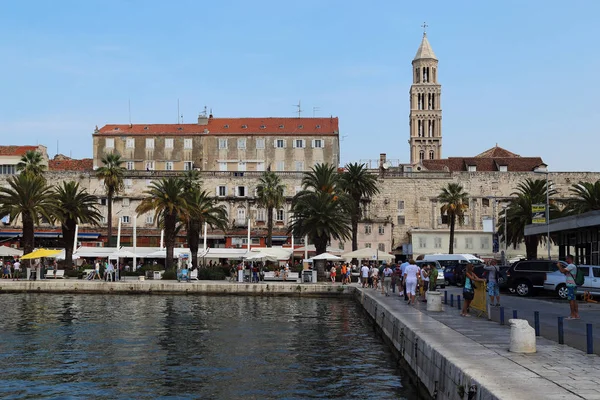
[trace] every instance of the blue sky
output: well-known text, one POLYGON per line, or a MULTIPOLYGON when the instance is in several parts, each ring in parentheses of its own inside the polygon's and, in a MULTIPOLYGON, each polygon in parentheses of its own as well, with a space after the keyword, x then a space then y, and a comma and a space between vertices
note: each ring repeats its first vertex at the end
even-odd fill
POLYGON ((3 2, 0 18, 0 51, 3 61, 0 65, 0 135, 2 144, 46 144, 51 156, 58 151, 77 158, 91 157, 93 127, 111 123, 127 123, 129 98, 133 123, 177 123, 177 99, 185 122, 193 122, 206 104, 219 117, 266 116, 293 116, 299 99, 305 115, 330 116, 340 117, 342 162, 377 159, 382 151, 391 159, 408 162, 408 93, 411 82, 411 62, 421 40, 423 20, 429 25, 428 38, 440 62, 438 78, 442 84, 443 134, 443 156, 472 156, 497 144, 523 156, 541 156, 553 171, 597 171, 598 128, 600 124, 598 72, 600 68, 598 50, 600 1, 430 1, 426 2, 330 0, 278 1, 145 1, 139 0, 33 1, 3 2))

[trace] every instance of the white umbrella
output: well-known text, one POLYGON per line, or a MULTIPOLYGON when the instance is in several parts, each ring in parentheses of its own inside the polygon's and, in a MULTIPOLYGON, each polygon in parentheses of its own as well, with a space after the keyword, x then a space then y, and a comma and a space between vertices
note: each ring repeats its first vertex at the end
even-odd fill
POLYGON ((336 261, 340 261, 344 260, 344 258, 337 256, 334 255, 326 252, 311 258, 310 260, 321 260, 336 261))
POLYGON ((393 255, 376 249, 370 248, 364 248, 355 251, 343 254, 341 255, 346 259, 350 259, 355 258, 361 260, 381 260, 392 261, 396 257, 393 255))
POLYGON ((20 256, 24 255, 23 254, 23 251, 11 248, 12 247, 4 246, 0 246, 0 257, 20 256))
POLYGON ((127 250, 126 250, 121 249, 109 255, 108 259, 125 258, 129 258, 140 257, 134 253, 127 250))
POLYGON ((249 256, 245 258, 245 260, 250 261, 270 261, 274 262, 278 261, 278 257, 260 252, 258 253, 250 254, 249 256))

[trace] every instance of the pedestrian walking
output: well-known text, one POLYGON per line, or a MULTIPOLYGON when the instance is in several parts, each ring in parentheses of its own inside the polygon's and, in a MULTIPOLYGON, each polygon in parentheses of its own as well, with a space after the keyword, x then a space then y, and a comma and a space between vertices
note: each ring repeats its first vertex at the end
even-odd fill
POLYGON ((385 294, 385 296, 389 296, 390 294, 390 288, 392 279, 393 271, 390 267, 386 265, 382 273, 382 294, 385 294))
POLYGON ((487 271, 487 293, 489 297, 490 305, 493 306, 500 307, 500 295, 498 282, 499 268, 497 264, 496 260, 491 260, 489 264, 483 268, 487 271), (494 298, 497 300, 494 302, 494 298))
POLYGON ((332 284, 335 284, 336 276, 336 269, 335 265, 333 265, 330 270, 330 277, 332 284))
POLYGON ((426 298, 427 292, 429 289, 429 265, 425 264, 421 270, 420 274, 422 286, 422 302, 427 302, 426 298))
POLYGON ((13 265, 14 271, 14 277, 13 279, 19 280, 21 271, 21 264, 19 260, 20 259, 16 259, 13 265))
POLYGON ((408 265, 405 269, 404 276, 404 282, 406 293, 408 294, 409 298, 408 304, 414 304, 417 287, 419 271, 418 267, 413 259, 411 259, 408 265))
POLYGON ((575 279, 577 272, 577 267, 573 262, 574 260, 572 255, 567 255, 566 262, 569 264, 564 268, 561 263, 557 263, 559 270, 566 276, 567 297, 570 307, 570 315, 566 319, 570 320, 575 319, 580 319, 578 311, 578 305, 576 297, 577 295, 577 285, 575 279))
POLYGON ((362 287, 365 288, 367 287, 369 276, 369 268, 365 265, 363 264, 360 271, 362 280, 362 287))
POLYGON ((405 261, 405 262, 401 264, 401 272, 402 282, 401 282, 403 289, 404 300, 408 302, 409 298, 406 288, 406 281, 405 276, 406 268, 411 264, 407 261, 405 261))

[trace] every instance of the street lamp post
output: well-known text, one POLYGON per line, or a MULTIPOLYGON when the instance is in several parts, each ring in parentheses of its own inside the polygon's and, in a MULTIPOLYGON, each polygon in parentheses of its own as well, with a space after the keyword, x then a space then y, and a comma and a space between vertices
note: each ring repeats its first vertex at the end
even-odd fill
POLYGON ((546 168, 545 170, 536 170, 533 172, 547 175, 546 176, 546 206, 545 213, 547 229, 547 250, 548 260, 552 259, 551 258, 550 237, 550 228, 549 197, 549 172, 546 168))

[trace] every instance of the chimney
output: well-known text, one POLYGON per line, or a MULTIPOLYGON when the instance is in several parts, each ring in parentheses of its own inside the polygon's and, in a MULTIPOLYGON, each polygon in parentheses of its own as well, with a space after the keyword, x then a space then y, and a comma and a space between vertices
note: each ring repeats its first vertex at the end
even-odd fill
POLYGON ((208 125, 208 122, 209 118, 205 115, 207 114, 202 114, 198 116, 198 124, 201 125, 208 125))
POLYGON ((383 166, 386 162, 387 159, 386 154, 387 153, 380 153, 380 158, 379 167, 382 168, 383 168, 383 166))

